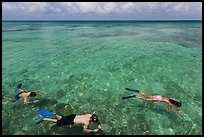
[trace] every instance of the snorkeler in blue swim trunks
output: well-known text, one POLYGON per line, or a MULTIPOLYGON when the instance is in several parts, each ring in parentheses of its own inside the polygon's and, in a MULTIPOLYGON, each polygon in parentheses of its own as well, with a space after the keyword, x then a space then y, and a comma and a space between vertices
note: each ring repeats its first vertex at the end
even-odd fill
POLYGON ((35 97, 36 96, 36 92, 39 92, 43 94, 48 94, 45 92, 40 90, 30 91, 25 91, 22 89, 21 88, 22 83, 20 86, 20 83, 17 87, 19 91, 15 96, 15 98, 12 98, 2 97, 2 99, 8 100, 12 102, 15 102, 21 98, 19 97, 23 97, 24 99, 24 104, 36 103, 40 101, 41 100, 28 100, 29 97, 35 97))
POLYGON ((93 113, 94 114, 84 114, 80 115, 72 114, 64 116, 63 116, 56 114, 52 114, 56 117, 55 119, 51 118, 43 118, 39 120, 36 124, 38 124, 43 121, 49 121, 57 124, 55 125, 59 127, 61 126, 70 125, 76 124, 74 125, 81 125, 82 123, 83 127, 83 132, 89 133, 90 132, 98 132, 101 128, 101 124, 100 122, 97 114, 93 113), (97 123, 98 124, 98 128, 96 129, 89 129, 89 126, 91 122, 97 123))

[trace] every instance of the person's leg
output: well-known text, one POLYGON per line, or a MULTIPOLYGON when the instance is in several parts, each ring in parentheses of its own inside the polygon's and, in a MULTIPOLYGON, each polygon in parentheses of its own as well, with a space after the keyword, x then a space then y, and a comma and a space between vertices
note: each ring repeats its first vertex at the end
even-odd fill
POLYGON ((59 121, 62 117, 62 116, 55 114, 55 116, 59 121))
POLYGON ((55 122, 56 123, 58 119, 45 118, 42 120, 52 121, 50 122, 55 122))
POLYGON ((144 98, 139 96, 135 96, 135 98, 141 99, 139 100, 149 101, 148 98, 144 98))
POLYGON ((147 94, 141 91, 138 92, 138 93, 146 97, 149 97, 147 94))
POLYGON ((15 98, 11 98, 3 97, 3 99, 8 100, 12 102, 16 102, 17 100, 15 98))
POLYGON ((21 92, 24 92, 24 90, 19 88, 20 93, 21 92))

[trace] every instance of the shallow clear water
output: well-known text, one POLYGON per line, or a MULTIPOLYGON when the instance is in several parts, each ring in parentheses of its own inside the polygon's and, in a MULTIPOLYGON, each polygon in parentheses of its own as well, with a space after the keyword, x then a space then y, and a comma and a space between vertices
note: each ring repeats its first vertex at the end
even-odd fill
POLYGON ((102 126, 102 131, 88 134, 123 135, 175 135, 202 134, 202 86, 201 81, 202 67, 202 63, 201 59, 202 55, 202 26, 201 21, 195 22, 113 22, 79 22, 11 22, 3 22, 2 29, 2 95, 8 97, 14 97, 17 92, 16 87, 20 80, 23 84, 23 89, 32 91, 37 89, 47 91, 47 95, 38 94, 35 98, 43 101, 41 103, 35 104, 24 105, 22 98, 14 103, 2 99, 2 135, 24 135, 49 134, 49 135, 72 134, 82 135, 82 126, 69 126, 61 127, 49 126, 50 123, 46 121, 34 126, 32 124, 43 117, 37 114, 39 110, 43 109, 57 112, 58 114, 65 115, 73 113, 78 114, 82 114, 96 112, 99 116, 102 126), (172 97, 181 100, 183 105, 179 108, 174 108, 183 110, 186 113, 182 115, 168 112, 166 104, 154 102, 146 102, 136 99, 122 100, 122 96, 128 96, 136 93, 125 91, 126 87, 142 90, 149 95, 159 94, 165 97, 172 97))

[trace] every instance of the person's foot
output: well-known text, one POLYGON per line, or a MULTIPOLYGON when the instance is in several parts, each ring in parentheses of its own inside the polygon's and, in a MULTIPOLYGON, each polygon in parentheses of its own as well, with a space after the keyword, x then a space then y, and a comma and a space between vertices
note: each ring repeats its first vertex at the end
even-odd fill
POLYGON ((38 124, 42 122, 43 120, 44 122, 44 118, 42 118, 36 122, 34 123, 37 124, 38 124))
POLYGON ((17 85, 17 89, 20 89, 22 85, 22 83, 20 83, 17 85))

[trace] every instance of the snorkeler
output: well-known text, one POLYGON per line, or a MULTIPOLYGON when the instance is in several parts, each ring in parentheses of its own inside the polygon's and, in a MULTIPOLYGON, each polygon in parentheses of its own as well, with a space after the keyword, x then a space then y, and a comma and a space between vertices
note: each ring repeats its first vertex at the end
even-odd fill
POLYGON ((22 89, 21 88, 22 84, 18 84, 17 88, 19 91, 15 96, 15 98, 12 98, 2 97, 2 99, 8 100, 12 102, 15 102, 21 98, 19 97, 23 97, 24 99, 24 104, 36 103, 40 101, 41 100, 28 100, 29 97, 35 97, 36 96, 36 92, 39 92, 43 94, 48 94, 45 92, 40 90, 36 90, 31 92, 25 91, 22 89))
POLYGON ((149 96, 145 93, 138 90, 130 89, 131 88, 126 88, 126 90, 134 92, 138 92, 140 94, 144 96, 144 97, 137 96, 135 95, 124 97, 122 97, 122 99, 126 99, 134 97, 135 98, 137 98, 141 100, 153 102, 164 102, 168 104, 168 106, 167 107, 170 112, 175 112, 181 114, 185 113, 181 110, 177 111, 178 110, 174 110, 172 109, 173 105, 178 106, 176 107, 181 107, 182 104, 181 101, 179 101, 173 98, 167 98, 160 96, 162 95, 157 95, 149 96))
POLYGON ((53 115, 57 118, 55 119, 47 118, 43 118, 36 122, 35 124, 38 124, 43 121, 50 121, 56 123, 57 126, 71 125, 74 124, 81 124, 85 125, 83 127, 83 132, 88 132, 86 133, 93 132, 98 132, 99 129, 101 129, 101 123, 99 121, 98 117, 95 113, 93 114, 85 114, 81 115, 71 114, 66 116, 62 116, 58 115, 53 112, 50 112, 45 110, 41 110, 40 112, 39 110, 39 114, 43 115, 44 116, 48 116, 53 115), (98 125, 98 129, 93 129, 95 130, 88 129, 88 127, 91 121, 92 122, 99 124, 98 125))

